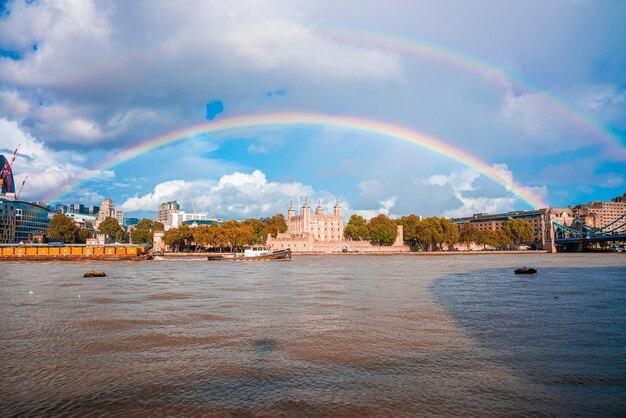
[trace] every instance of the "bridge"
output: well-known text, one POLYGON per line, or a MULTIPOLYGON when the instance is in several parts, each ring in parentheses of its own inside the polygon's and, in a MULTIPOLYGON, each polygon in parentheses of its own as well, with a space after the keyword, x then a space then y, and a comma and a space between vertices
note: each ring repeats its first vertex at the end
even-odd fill
POLYGON ((626 214, 624 214, 617 219, 601 228, 591 227, 576 219, 574 227, 569 227, 554 220, 550 221, 554 232, 553 239, 555 245, 567 248, 580 249, 592 243, 611 242, 626 242, 626 214))

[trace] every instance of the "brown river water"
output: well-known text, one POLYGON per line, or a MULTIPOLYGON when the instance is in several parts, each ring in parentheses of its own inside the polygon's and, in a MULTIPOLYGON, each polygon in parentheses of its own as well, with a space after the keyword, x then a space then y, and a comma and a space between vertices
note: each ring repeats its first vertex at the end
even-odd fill
POLYGON ((475 338, 443 304, 433 290, 434 283, 450 275, 485 269, 505 269, 506 280, 515 281, 511 268, 525 265, 541 268, 626 267, 624 254, 528 255, 294 257, 292 262, 244 263, 208 262, 201 260, 169 260, 142 262, 76 262, 0 263, 0 416, 496 416, 565 415, 557 406, 561 395, 543 388, 537 381, 502 361, 496 361, 491 345, 475 338), (84 271, 105 270, 107 278, 82 278, 84 271))

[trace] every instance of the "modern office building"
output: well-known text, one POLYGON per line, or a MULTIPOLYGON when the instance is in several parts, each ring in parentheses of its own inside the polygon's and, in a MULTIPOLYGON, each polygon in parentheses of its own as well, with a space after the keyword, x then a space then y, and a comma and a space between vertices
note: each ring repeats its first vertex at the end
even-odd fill
POLYGON ((34 235, 39 235, 45 232, 50 226, 49 210, 45 207, 36 204, 18 200, 14 200, 13 194, 10 193, 0 196, 0 243, 11 243, 28 242, 32 240, 34 235))

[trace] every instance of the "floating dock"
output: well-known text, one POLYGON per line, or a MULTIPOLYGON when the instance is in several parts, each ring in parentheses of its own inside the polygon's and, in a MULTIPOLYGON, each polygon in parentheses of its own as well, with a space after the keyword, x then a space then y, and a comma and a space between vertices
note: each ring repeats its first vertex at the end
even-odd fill
POLYGON ((147 260, 152 259, 148 246, 118 244, 96 245, 73 244, 63 245, 31 244, 22 245, 14 244, 2 244, 0 247, 0 261, 18 260, 23 261, 68 260, 147 260))

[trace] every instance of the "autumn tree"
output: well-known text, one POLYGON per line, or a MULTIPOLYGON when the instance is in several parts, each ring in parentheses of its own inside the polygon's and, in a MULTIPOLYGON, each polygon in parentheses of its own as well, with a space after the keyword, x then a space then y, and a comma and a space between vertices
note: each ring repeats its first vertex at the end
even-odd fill
POLYGON ((344 229, 344 237, 348 239, 355 240, 366 240, 368 237, 368 231, 367 222, 361 215, 353 214, 344 229))
POLYGON ((506 222, 503 226, 503 230, 509 238, 513 244, 518 246, 522 244, 528 243, 532 242, 534 230, 532 226, 527 222, 521 219, 516 219, 506 222))
POLYGON ((234 220, 233 220, 222 223, 221 227, 225 238, 231 250, 232 250, 241 246, 254 243, 255 239, 255 231, 248 225, 244 225, 234 220))
MULTIPOLYGON (((258 219, 251 218, 242 222, 242 225, 249 226, 253 230, 254 234, 254 242, 251 244, 261 244, 265 243, 267 239, 268 229, 268 224, 258 219)), ((276 225, 279 232, 280 230, 280 226, 276 225)))
POLYGON ((385 215, 380 214, 370 220, 367 226, 369 238, 380 245, 392 245, 397 236, 397 227, 396 223, 385 215))
POLYGON ((278 214, 271 217, 266 220, 267 228, 268 232, 271 233, 272 237, 276 237, 278 233, 286 232, 288 228, 285 218, 283 214, 278 214))
POLYGON ((50 222, 50 227, 47 233, 48 236, 61 239, 65 243, 75 243, 77 238, 78 228, 75 223, 73 219, 63 214, 55 214, 50 222))

